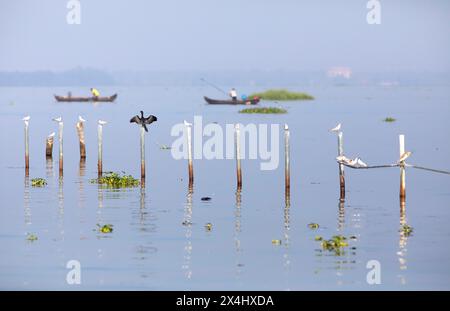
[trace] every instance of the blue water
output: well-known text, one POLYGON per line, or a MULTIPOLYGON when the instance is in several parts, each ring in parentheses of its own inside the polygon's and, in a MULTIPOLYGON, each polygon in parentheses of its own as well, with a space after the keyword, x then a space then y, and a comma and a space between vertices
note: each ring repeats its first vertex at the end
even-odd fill
MULTIPOLYGON (((55 102, 52 94, 86 94, 88 90, 80 88, 0 88, 0 199, 0 289, 119 290, 272 290, 329 289, 333 290, 450 289, 450 252, 447 246, 450 239, 450 176, 411 169, 406 172, 407 196, 405 212, 401 215, 399 200, 399 169, 356 170, 346 169, 347 194, 345 204, 339 205, 338 169, 335 160, 337 149, 336 137, 327 131, 339 122, 343 124, 345 154, 350 157, 359 156, 368 164, 388 164, 398 160, 398 134, 406 134, 406 149, 414 152, 407 163, 450 170, 450 104, 450 88, 442 86, 412 87, 375 87, 338 86, 301 88, 317 97, 315 101, 261 104, 281 106, 289 111, 284 115, 246 115, 237 113, 241 106, 206 106, 201 96, 221 97, 220 93, 208 87, 126 87, 100 88, 103 94, 120 93, 117 102, 100 104, 55 102), (176 139, 169 134, 172 126, 185 120, 192 122, 194 115, 203 116, 203 124, 215 122, 224 127, 226 123, 284 124, 289 124, 291 135, 291 189, 290 206, 285 203, 283 149, 281 145, 279 168, 272 171, 260 171, 260 160, 243 160, 243 189, 236 195, 235 160, 194 160, 195 181, 192 193, 187 186, 187 160, 173 160, 170 150, 162 150, 158 144, 170 145, 176 139), (104 147, 103 170, 125 171, 139 178, 139 129, 128 120, 141 109, 158 117, 146 137, 147 178, 145 187, 117 190, 102 189, 88 181, 97 176, 97 119, 109 121, 103 131, 104 147), (58 128, 51 118, 62 115, 64 122, 64 176, 60 180, 58 173, 57 143, 55 143, 53 161, 45 162, 45 137, 58 128), (336 234, 357 237, 341 256, 322 250, 314 236, 329 238, 336 234), (85 118, 87 157, 85 167, 80 167, 75 124, 79 114, 85 118), (24 175, 23 116, 30 115, 30 177, 24 175), (69 285, 66 281, 68 260, 78 260, 81 265, 81 285, 69 285), (381 265, 381 285, 369 285, 366 281, 368 260, 378 260, 381 265), (43 188, 30 187, 30 178, 45 177, 49 184, 43 188), (114 231, 109 234, 98 233, 97 224, 114 224, 114 231), (412 236, 406 237, 398 231, 403 222, 414 228, 412 236), (26 239, 28 233, 36 234, 38 240, 31 242, 26 239), (321 227, 312 231, 307 225, 313 221, 321 227), (381 120, 388 116, 396 118, 396 122, 386 123, 381 120), (212 223, 212 231, 204 230, 207 223, 212 223), (200 201, 203 196, 210 196, 212 201, 200 201), (281 245, 274 245, 271 240, 281 240, 281 245), (187 219, 192 225, 182 225, 187 219)), ((257 90, 242 86, 239 91, 249 93, 257 90)))

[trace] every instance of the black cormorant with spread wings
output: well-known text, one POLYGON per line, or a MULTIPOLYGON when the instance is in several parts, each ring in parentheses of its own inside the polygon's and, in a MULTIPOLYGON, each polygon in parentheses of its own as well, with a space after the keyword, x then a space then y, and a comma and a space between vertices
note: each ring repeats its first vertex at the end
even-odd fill
POLYGON ((157 117, 152 115, 148 116, 149 117, 144 117, 144 115, 143 111, 140 111, 141 116, 137 115, 132 118, 131 117, 130 123, 132 123, 134 122, 144 127, 145 131, 148 132, 147 126, 146 125, 154 122, 157 121, 157 117))

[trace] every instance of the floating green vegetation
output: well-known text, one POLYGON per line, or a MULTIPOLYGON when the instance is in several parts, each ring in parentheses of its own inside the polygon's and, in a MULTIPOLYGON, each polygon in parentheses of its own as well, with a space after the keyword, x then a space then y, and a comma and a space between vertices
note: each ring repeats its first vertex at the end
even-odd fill
POLYGON ((97 224, 98 230, 99 232, 104 233, 112 233, 113 231, 113 225, 111 224, 106 224, 102 226, 103 225, 97 224))
POLYGON ((343 248, 348 246, 347 238, 344 236, 340 235, 336 235, 331 238, 332 239, 326 240, 323 239, 319 241, 321 241, 321 245, 324 251, 325 250, 330 251, 334 251, 336 255, 341 255, 343 252, 343 248))
POLYGON ((171 146, 164 145, 160 145, 160 149, 163 150, 170 150, 171 148, 171 146))
POLYGON ((273 107, 258 107, 254 108, 247 108, 239 111, 239 113, 254 114, 282 114, 287 113, 287 110, 281 108, 273 107))
POLYGON ((38 240, 38 239, 37 235, 30 233, 28 233, 26 239, 27 240, 32 242, 38 240))
POLYGON ((318 229, 319 228, 319 224, 315 223, 309 223, 308 226, 310 229, 318 229))
POLYGON ((31 185, 34 187, 45 187, 43 186, 47 185, 47 183, 45 179, 41 178, 33 178, 31 181, 31 185))
POLYGON ((205 230, 207 231, 211 231, 212 229, 212 224, 211 223, 207 223, 205 226, 205 230))
POLYGON ((108 172, 96 179, 91 179, 90 182, 93 183, 97 183, 106 187, 114 188, 135 187, 139 185, 140 184, 139 180, 136 179, 130 175, 126 175, 124 172, 123 175, 119 174, 120 173, 108 172))
POLYGON ((413 232, 414 228, 406 224, 405 224, 401 226, 400 231, 401 233, 402 231, 405 236, 410 236, 413 232))
POLYGON ((292 92, 285 89, 270 89, 264 92, 255 93, 250 95, 249 98, 252 98, 256 96, 264 100, 278 100, 282 101, 305 100, 312 100, 315 98, 314 97, 306 93, 300 92, 292 92))
POLYGON ((273 245, 281 245, 282 243, 283 242, 279 239, 273 239, 272 242, 273 245))
POLYGON ((321 241, 324 239, 320 236, 315 236, 315 241, 321 241))
POLYGON ((386 117, 386 118, 382 120, 385 122, 394 122, 397 120, 395 118, 391 117, 386 117))

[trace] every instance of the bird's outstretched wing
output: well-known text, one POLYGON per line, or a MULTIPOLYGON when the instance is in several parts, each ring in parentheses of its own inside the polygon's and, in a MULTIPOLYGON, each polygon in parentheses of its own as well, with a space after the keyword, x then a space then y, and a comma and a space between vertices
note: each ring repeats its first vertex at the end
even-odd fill
POLYGON ((140 124, 140 120, 138 115, 134 116, 134 117, 130 119, 130 123, 136 122, 134 123, 140 124))
POLYGON ((157 121, 157 117, 153 115, 148 116, 150 117, 145 118, 145 119, 144 123, 146 124, 150 124, 156 121, 157 121))

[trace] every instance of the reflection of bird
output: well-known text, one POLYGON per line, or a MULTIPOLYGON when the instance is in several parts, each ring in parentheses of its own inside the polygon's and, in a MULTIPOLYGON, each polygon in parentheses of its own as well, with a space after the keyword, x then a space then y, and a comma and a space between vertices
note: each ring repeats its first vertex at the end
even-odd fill
POLYGON ((55 132, 52 132, 49 136, 48 134, 48 138, 51 138, 55 136, 55 132))
POLYGON ((328 131, 332 132, 339 132, 341 128, 341 123, 340 123, 333 128, 328 131))
POLYGON ((412 153, 413 152, 408 151, 404 153, 400 156, 400 157, 398 161, 398 163, 401 163, 405 161, 412 153))
POLYGON ((132 118, 131 117, 130 123, 136 123, 141 126, 144 127, 145 131, 148 132, 147 126, 146 125, 154 122, 157 121, 157 117, 152 115, 147 116, 149 117, 144 117, 144 115, 143 111, 140 111, 141 116, 137 115, 132 118))
POLYGON ((52 120, 59 123, 62 122, 62 117, 61 116, 57 118, 53 118, 52 120))
POLYGON ((79 115, 78 118, 79 122, 84 123, 82 122, 86 122, 86 121, 83 117, 79 115))
POLYGON ((98 124, 103 126, 103 125, 107 124, 107 122, 102 120, 98 120, 98 124))

